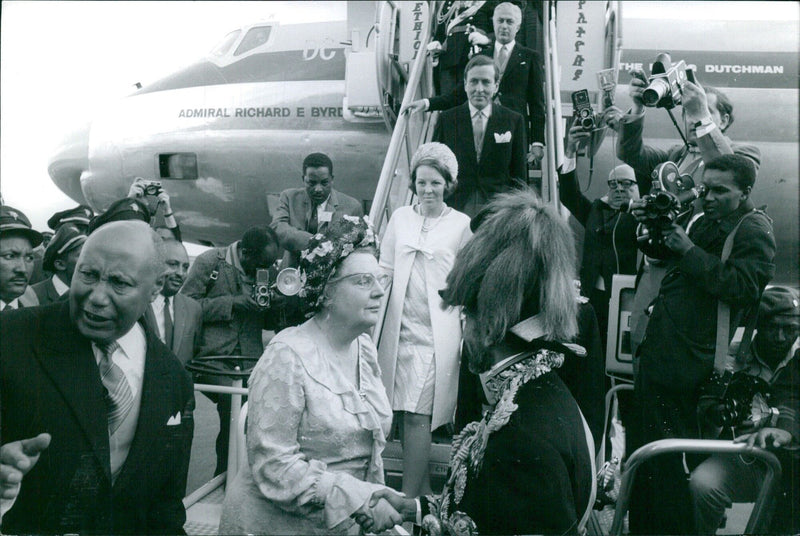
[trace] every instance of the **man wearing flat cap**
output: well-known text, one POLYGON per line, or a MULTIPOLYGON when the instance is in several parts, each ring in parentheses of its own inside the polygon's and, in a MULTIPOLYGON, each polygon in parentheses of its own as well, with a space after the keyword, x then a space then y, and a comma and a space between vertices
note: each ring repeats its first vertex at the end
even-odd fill
POLYGON ((78 205, 77 207, 57 212, 50 217, 47 222, 48 226, 54 231, 58 231, 62 225, 69 224, 73 226, 80 232, 85 235, 90 221, 94 216, 93 212, 90 207, 83 205, 78 205))
POLYGON ((43 268, 54 275, 50 278, 35 284, 32 287, 41 305, 51 303, 66 298, 81 249, 86 237, 79 229, 71 224, 62 224, 46 248, 43 259, 43 268))
POLYGON ((34 269, 34 258, 33 249, 42 243, 42 237, 40 233, 32 229, 30 222, 23 212, 5 205, 0 207, 0 311, 38 305, 38 300, 34 291, 28 287, 34 269))
MULTIPOLYGON (((796 290, 776 286, 765 289, 760 302, 755 336, 740 369, 747 374, 758 377, 769 385, 768 403, 771 415, 752 425, 734 440, 772 450, 778 456, 782 467, 782 491, 769 529, 769 533, 792 534, 800 533, 800 512, 795 505, 800 492, 800 391, 797 386, 800 379, 800 299, 796 290)), ((690 483, 694 505, 696 530, 698 534, 714 534, 719 526, 726 508, 734 502, 754 502, 765 475, 764 466, 744 457, 715 455, 693 470, 690 483)))

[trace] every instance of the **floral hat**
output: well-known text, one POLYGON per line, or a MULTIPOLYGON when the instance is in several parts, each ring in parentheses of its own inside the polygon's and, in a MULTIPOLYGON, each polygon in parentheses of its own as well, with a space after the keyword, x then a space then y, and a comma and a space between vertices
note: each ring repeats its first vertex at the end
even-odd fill
POLYGON ((301 252, 299 269, 303 286, 298 295, 305 301, 308 308, 313 312, 321 306, 324 289, 329 279, 333 277, 340 262, 355 250, 370 246, 374 247, 377 255, 378 243, 372 225, 366 217, 361 218, 345 215, 342 219, 332 222, 324 233, 318 233, 311 238, 307 248, 301 252))

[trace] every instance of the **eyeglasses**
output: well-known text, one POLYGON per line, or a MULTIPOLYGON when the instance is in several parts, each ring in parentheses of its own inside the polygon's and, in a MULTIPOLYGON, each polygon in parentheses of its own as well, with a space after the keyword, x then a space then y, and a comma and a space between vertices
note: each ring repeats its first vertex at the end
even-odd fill
POLYGON ((370 290, 376 282, 379 284, 382 289, 386 290, 391 282, 391 276, 387 274, 376 275, 369 273, 356 273, 329 280, 328 283, 333 283, 347 279, 355 278, 355 285, 362 290, 370 290))
POLYGON ((612 180, 606 181, 610 189, 614 189, 629 190, 635 185, 635 181, 625 180, 612 180))

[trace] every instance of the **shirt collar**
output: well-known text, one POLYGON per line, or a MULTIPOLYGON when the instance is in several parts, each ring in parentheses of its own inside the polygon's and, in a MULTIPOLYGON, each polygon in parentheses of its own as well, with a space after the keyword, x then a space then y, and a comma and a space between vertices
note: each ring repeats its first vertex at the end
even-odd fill
POLYGON ((250 279, 245 272, 242 267, 240 263, 239 252, 239 248, 240 240, 229 245, 226 253, 226 262, 227 262, 236 268, 242 278, 246 280, 250 279))
POLYGON ((58 276, 54 274, 51 279, 54 287, 59 296, 62 296, 69 291, 69 286, 63 283, 58 276))
MULTIPOLYGON (((485 108, 484 107, 481 111, 486 118, 490 117, 492 112, 492 104, 491 99, 485 108)), ((478 111, 479 110, 475 107, 468 101, 468 105, 470 112, 470 118, 473 118, 478 111)))
MULTIPOLYGON (((146 338, 143 327, 136 321, 129 331, 117 339, 116 342, 126 358, 130 359, 141 354, 141 348, 146 347, 146 338)), ((92 346, 99 349, 96 343, 92 343, 92 346)))
POLYGON ((2 305, 2 308, 0 308, 0 311, 5 310, 7 306, 13 306, 14 310, 19 308, 19 303, 18 298, 15 298, 15 299, 8 303, 7 303, 2 300, 0 300, 0 305, 2 305))
MULTIPOLYGON (((506 44, 505 44, 507 51, 510 57, 515 45, 515 40, 513 40, 506 44)), ((504 45, 498 41, 495 41, 495 53, 497 54, 504 45)))

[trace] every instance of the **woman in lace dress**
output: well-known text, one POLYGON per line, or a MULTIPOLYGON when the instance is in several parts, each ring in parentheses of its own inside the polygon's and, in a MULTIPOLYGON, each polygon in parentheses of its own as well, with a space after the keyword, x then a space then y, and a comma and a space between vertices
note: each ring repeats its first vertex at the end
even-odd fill
POLYGON ((391 409, 380 378, 376 349, 367 332, 376 324, 387 278, 378 267, 375 237, 365 220, 348 217, 330 226, 328 233, 315 235, 301 257, 300 270, 305 284, 300 294, 314 313, 304 324, 281 331, 273 338, 250 376, 247 430, 247 458, 225 496, 219 534, 346 534, 359 533, 351 518, 356 512, 391 526, 400 519, 386 502, 368 512, 366 504, 374 491, 383 488, 382 451, 391 421, 391 409))
POLYGON ((461 332, 458 308, 443 308, 438 291, 443 288, 458 251, 470 238, 469 217, 447 206, 443 199, 456 187, 458 168, 455 156, 446 145, 434 142, 420 146, 412 159, 410 189, 418 196, 419 204, 397 208, 388 223, 381 249, 380 266, 394 278, 379 348, 379 361, 386 390, 393 409, 402 418, 403 476, 402 491, 411 497, 431 492, 428 471, 432 430, 453 421, 458 382, 459 351, 461 332))
MULTIPOLYGON (((565 221, 530 190, 521 190, 496 196, 487 207, 471 241, 459 253, 442 296, 446 304, 463 306, 465 316, 464 339, 471 372, 479 373, 487 404, 494 406, 481 420, 468 424, 453 442, 449 476, 441 495, 420 498, 420 511, 414 501, 387 490, 381 492, 406 519, 422 521, 422 528, 430 535, 509 534, 580 534, 594 500, 593 440, 577 404, 557 373, 565 358, 580 359, 582 349, 571 343, 577 332, 578 298, 574 283, 575 257, 573 237, 565 221)), ((381 528, 365 517, 356 516, 368 530, 381 528)))

